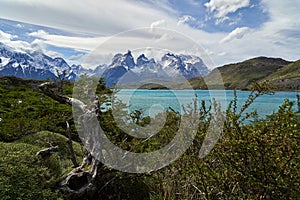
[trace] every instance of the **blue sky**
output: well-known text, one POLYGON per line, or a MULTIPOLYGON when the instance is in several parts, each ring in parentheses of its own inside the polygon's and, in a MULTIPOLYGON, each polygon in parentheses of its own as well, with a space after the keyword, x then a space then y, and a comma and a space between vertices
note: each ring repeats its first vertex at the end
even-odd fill
POLYGON ((89 53, 101 48, 101 62, 108 62, 114 53, 126 51, 126 49, 149 49, 149 45, 153 48, 157 47, 171 50, 175 53, 194 53, 185 44, 180 34, 185 36, 201 47, 201 56, 209 60, 211 68, 229 63, 242 61, 257 56, 281 57, 288 60, 300 60, 300 28, 299 17, 300 1, 288 0, 175 0, 112 0, 108 1, 90 0, 81 1, 69 0, 54 0, 50 1, 38 0, 0 0, 0 41, 19 50, 26 51, 41 51, 51 56, 61 56, 71 63, 81 63, 89 53), (136 29, 148 27, 148 31, 131 31, 136 29), (167 31, 153 31, 159 28, 165 29, 167 31))
POLYGON ((178 13, 178 18, 183 18, 186 16, 190 16, 192 20, 185 22, 189 25, 194 28, 201 29, 211 33, 218 32, 230 32, 237 28, 242 26, 246 26, 250 28, 258 28, 262 26, 268 19, 268 13, 264 11, 263 7, 259 0, 255 0, 249 1, 249 6, 242 7, 238 8, 235 12, 230 12, 223 16, 219 17, 215 17, 218 11, 209 12, 209 7, 204 5, 210 1, 196 0, 189 0, 185 1, 179 0, 169 0, 171 7, 175 9, 178 13))

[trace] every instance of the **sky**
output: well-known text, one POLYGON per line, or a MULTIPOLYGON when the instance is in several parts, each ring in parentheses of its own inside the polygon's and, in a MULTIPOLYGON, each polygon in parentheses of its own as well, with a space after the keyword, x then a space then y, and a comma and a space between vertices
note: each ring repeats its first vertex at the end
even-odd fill
POLYGON ((211 69, 225 64, 238 62, 258 56, 279 57, 292 61, 300 59, 300 1, 296 0, 159 0, 87 0, 83 1, 71 0, 0 0, 0 42, 12 47, 21 51, 40 51, 52 57, 62 56, 70 63, 84 63, 88 60, 94 59, 88 67, 99 64, 109 63, 112 56, 116 53, 124 53, 129 49, 136 53, 146 52, 147 56, 156 56, 160 53, 169 51, 176 53, 194 54, 201 57, 211 69))

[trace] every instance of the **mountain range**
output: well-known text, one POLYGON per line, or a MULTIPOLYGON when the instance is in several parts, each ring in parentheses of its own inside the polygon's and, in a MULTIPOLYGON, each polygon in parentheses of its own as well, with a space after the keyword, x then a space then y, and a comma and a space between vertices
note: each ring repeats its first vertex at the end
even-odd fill
MULTIPOLYGON (((284 60, 280 58, 257 57, 237 63, 229 64, 215 68, 214 70, 210 71, 200 57, 189 55, 167 53, 162 56, 161 59, 147 58, 143 53, 135 59, 130 51, 123 54, 119 53, 114 56, 110 64, 100 64, 94 69, 86 69, 79 65, 70 65, 62 58, 52 58, 40 52, 20 52, 16 51, 12 48, 0 43, 0 76, 13 76, 40 80, 51 79, 65 79, 74 81, 84 74, 94 77, 104 77, 107 86, 121 85, 127 87, 134 87, 137 82, 145 83, 157 79, 165 81, 172 80, 176 80, 181 77, 188 80, 194 89, 207 89, 206 83, 209 82, 210 88, 218 89, 225 86, 225 89, 248 89, 255 82, 263 82, 267 81, 274 89, 281 90, 300 90, 300 60, 293 62, 284 60), (218 85, 220 81, 215 78, 217 73, 221 74, 224 85, 218 85)), ((148 84, 147 89, 152 89, 157 86, 152 84, 148 84)), ((181 88, 182 83, 178 80, 176 88, 181 88)))
POLYGON ((0 76, 15 76, 21 78, 28 78, 41 80, 50 79, 56 79, 62 76, 61 72, 66 71, 65 78, 69 80, 74 80, 77 76, 72 69, 76 70, 79 66, 69 66, 66 61, 62 58, 52 58, 44 54, 37 52, 33 52, 29 53, 16 51, 12 48, 0 43, 0 76))
POLYGON ((14 49, 3 44, 0 44, 0 76, 14 76, 22 78, 41 79, 39 80, 52 79, 59 79, 63 78, 69 80, 76 80, 80 75, 85 74, 95 77, 101 77, 105 78, 107 86, 112 86, 116 84, 124 84, 130 82, 148 79, 160 78, 167 79, 179 77, 189 78, 207 75, 210 71, 204 63, 201 58, 191 55, 178 55, 167 53, 157 62, 154 58, 149 59, 143 53, 135 60, 130 50, 124 54, 116 54, 113 58, 111 64, 102 64, 93 69, 86 69, 79 65, 70 65, 62 58, 52 58, 40 52, 17 52, 14 49))

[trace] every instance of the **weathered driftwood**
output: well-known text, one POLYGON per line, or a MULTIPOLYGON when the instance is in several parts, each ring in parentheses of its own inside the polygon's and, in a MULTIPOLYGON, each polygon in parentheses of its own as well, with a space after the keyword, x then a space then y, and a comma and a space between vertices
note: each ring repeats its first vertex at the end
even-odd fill
POLYGON ((43 158, 51 155, 52 153, 57 151, 58 150, 58 146, 53 146, 55 147, 50 147, 39 151, 39 153, 38 151, 36 155, 39 156, 41 156, 43 158))
POLYGON ((67 143, 70 151, 72 163, 73 163, 73 168, 75 168, 79 166, 77 162, 73 147, 72 143, 71 134, 70 127, 68 121, 66 121, 67 129, 68 139, 67 143))
MULTIPOLYGON (((60 186, 65 195, 69 199, 93 199, 94 194, 96 193, 96 189, 99 188, 99 182, 100 174, 99 170, 103 167, 103 164, 97 160, 92 156, 92 153, 85 149, 85 151, 82 163, 79 167, 74 155, 73 161, 73 165, 77 167, 70 172, 61 182, 60 186)), ((96 107, 100 103, 98 103, 93 106, 87 106, 81 101, 77 99, 62 96, 58 94, 51 88, 55 87, 50 83, 44 83, 39 86, 39 88, 44 94, 57 101, 64 104, 75 107, 77 109, 79 109, 82 114, 79 119, 83 125, 90 118, 94 117, 95 114, 98 115, 99 113, 94 113, 100 109, 96 107)), ((68 145, 70 146, 70 151, 72 152, 71 142, 69 137, 68 145)), ((89 129, 86 125, 85 129, 89 129)), ((93 139, 91 138, 84 138, 87 139, 93 139)), ((89 130, 84 131, 88 132, 89 130)))
MULTIPOLYGON (((122 193, 118 185, 115 186, 115 181, 122 181, 127 184, 133 184, 126 180, 139 176, 143 176, 143 174, 135 175, 130 174, 120 177, 116 171, 104 166, 98 159, 102 158, 102 154, 101 131, 99 131, 99 126, 94 126, 98 122, 97 118, 100 114, 100 104, 97 98, 95 97, 89 106, 77 99, 62 96, 55 92, 55 86, 50 83, 44 83, 38 87, 44 94, 59 102, 73 107, 73 111, 77 112, 76 119, 77 124, 80 124, 82 131, 79 136, 86 147, 81 165, 75 168, 61 181, 60 186, 62 192, 63 192, 66 199, 78 200, 87 199, 129 199, 148 199, 149 196, 145 188, 136 188, 135 184, 131 186, 134 187, 136 192, 134 193, 126 191, 122 193), (121 198, 121 194, 125 196, 121 198), (111 190, 106 188, 110 188, 113 187, 111 190)), ((108 153, 114 153, 110 151, 104 151, 108 153)))

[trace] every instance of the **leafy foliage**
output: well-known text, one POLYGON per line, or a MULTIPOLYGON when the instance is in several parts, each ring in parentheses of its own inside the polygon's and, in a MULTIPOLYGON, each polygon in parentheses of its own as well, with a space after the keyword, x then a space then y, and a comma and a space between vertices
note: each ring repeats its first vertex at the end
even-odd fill
MULTIPOLYGON (((263 120, 256 120, 251 124, 245 123, 245 119, 256 116, 256 112, 244 113, 246 109, 259 96, 269 92, 267 87, 260 85, 254 85, 253 91, 241 109, 237 108, 237 95, 231 102, 228 108, 223 114, 225 121, 222 135, 211 152, 204 158, 199 158, 199 152, 212 119, 211 110, 221 112, 220 106, 214 102, 208 106, 203 100, 199 106, 195 105, 186 110, 187 115, 196 112, 199 116, 199 126, 197 134, 193 143, 184 155, 172 164, 156 172, 140 175, 128 174, 105 168, 103 175, 103 187, 99 189, 98 199, 113 198, 131 199, 133 195, 138 199, 298 199, 300 195, 299 187, 300 149, 300 121, 299 114, 300 96, 296 105, 286 99, 277 111, 263 120), (298 113, 294 112, 293 106, 298 106, 298 113)), ((0 162, 0 199, 59 199, 63 197, 58 191, 58 183, 65 174, 72 170, 71 156, 67 144, 65 121, 71 121, 71 109, 52 100, 38 91, 36 86, 42 82, 26 80, 10 78, 0 78, 0 118, 0 162), (59 145, 59 151, 44 159, 35 156, 40 149, 59 145), (54 133, 45 130, 56 131, 54 133)), ((111 108, 101 113, 99 120, 103 129, 110 140, 121 148, 135 152, 148 152, 156 150, 167 144, 175 135, 181 122, 179 114, 171 110, 166 113, 166 122, 161 130, 155 135, 146 140, 132 137, 119 127, 120 122, 115 120, 111 108)), ((152 121, 161 121, 165 119, 161 113, 154 118, 144 118, 142 112, 138 110, 128 114, 123 126, 134 127, 145 127, 152 121)), ((97 84, 96 93, 103 104, 111 97, 111 91, 105 87, 104 80, 92 80, 97 84)), ((73 85, 65 81, 60 91, 62 95, 71 95, 73 85)), ((77 143, 73 143, 77 160, 81 161, 82 147, 77 143)), ((119 114, 127 111, 122 103, 116 105, 120 110, 119 114)), ((184 130, 190 130, 189 124, 183 122, 184 130)), ((76 133, 73 126, 74 139, 76 133)), ((86 95, 83 91, 80 95, 86 95)))
MULTIPOLYGON (((183 157, 168 167, 151 176, 160 184, 155 188, 158 198, 173 199, 296 199, 300 196, 299 183, 300 176, 299 171, 300 147, 299 149, 300 137, 300 123, 299 116, 292 111, 293 103, 286 100, 276 113, 270 115, 267 119, 256 122, 252 124, 243 124, 241 112, 246 109, 237 110, 236 105, 238 100, 237 97, 232 102, 226 112, 226 120, 223 134, 210 154, 204 158, 200 159, 198 153, 206 131, 205 126, 201 126, 193 145, 183 157)), ((252 102, 256 96, 262 95, 264 91, 251 93, 248 102, 252 102)), ((256 113, 251 113, 244 116, 248 116, 256 113)), ((247 107, 248 103, 246 102, 245 107, 247 107)))

